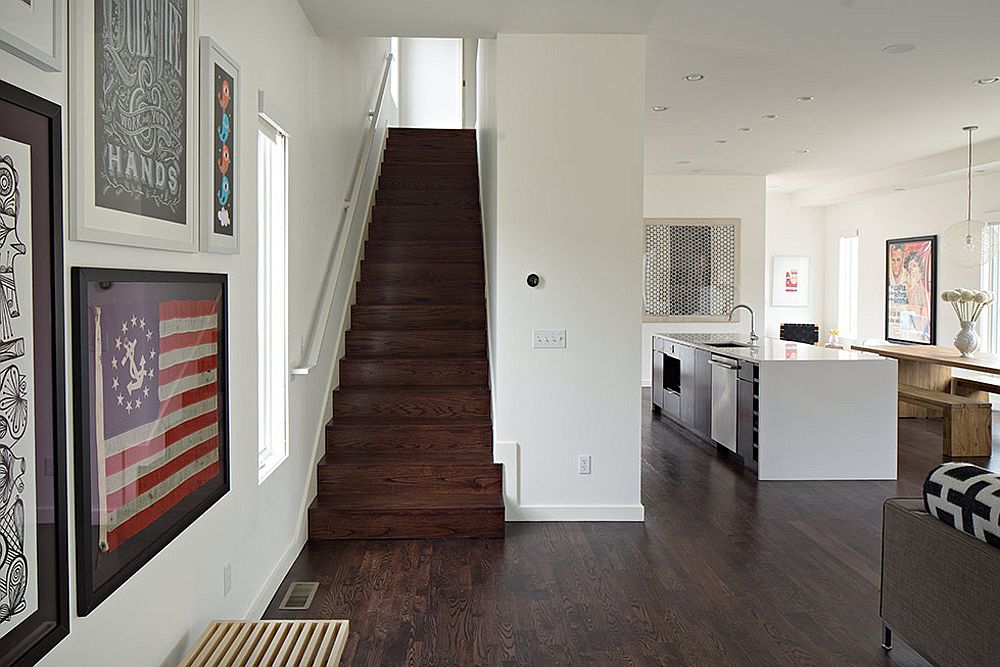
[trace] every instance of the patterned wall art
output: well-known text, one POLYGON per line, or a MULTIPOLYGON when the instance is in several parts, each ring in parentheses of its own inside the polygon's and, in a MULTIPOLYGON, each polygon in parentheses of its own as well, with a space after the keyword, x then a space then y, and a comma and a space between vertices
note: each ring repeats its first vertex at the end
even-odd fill
POLYGON ((73 268, 74 381, 76 438, 77 586, 78 614, 88 614, 228 491, 227 285, 226 275, 73 268))
POLYGON ((644 221, 645 233, 644 278, 644 321, 653 322, 676 321, 725 321, 729 311, 738 301, 739 273, 739 235, 740 221, 736 219, 648 219, 644 221))
POLYGON ((200 79, 201 110, 201 250, 224 253, 237 253, 239 249, 238 190, 239 143, 238 94, 240 90, 239 67, 213 40, 202 36, 200 51, 201 74, 200 79))
POLYGON ((0 664, 34 664, 69 632, 67 543, 68 539, 63 348, 61 109, 57 106, 0 81, 0 664))
POLYGON ((62 24, 64 0, 0 0, 0 48, 7 51, 41 69, 48 72, 62 71, 62 24))
POLYGON ((809 257, 803 256, 774 256, 772 262, 772 282, 771 305, 779 307, 808 307, 809 279, 809 257))
POLYGON ((197 192, 198 188, 196 0, 81 0, 71 3, 71 94, 74 165, 70 186, 75 212, 71 227, 72 239, 188 251, 198 250, 197 192))

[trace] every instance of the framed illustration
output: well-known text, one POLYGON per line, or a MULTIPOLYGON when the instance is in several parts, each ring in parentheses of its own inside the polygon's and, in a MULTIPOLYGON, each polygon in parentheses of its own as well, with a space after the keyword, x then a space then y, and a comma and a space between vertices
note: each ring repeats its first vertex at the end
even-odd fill
POLYGON ((239 157, 239 124, 238 111, 240 86, 238 65, 209 37, 201 37, 200 52, 201 139, 200 143, 201 203, 201 251, 235 254, 239 249, 238 189, 241 184, 238 177, 239 157))
POLYGON ((809 257, 803 256, 774 256, 772 263, 772 286, 771 305, 781 307, 808 307, 809 277, 809 257))
POLYGON ((644 219, 645 250, 644 261, 643 322, 725 322, 731 308, 738 303, 740 220, 731 218, 717 219, 644 219))
POLYGON ((79 615, 88 614, 228 491, 227 280, 225 275, 86 268, 72 269, 73 298, 75 422, 76 442, 77 592, 79 615))
POLYGON ((936 340, 937 262, 937 235, 886 240, 886 282, 885 337, 888 342, 933 345, 936 340))
POLYGON ((32 665, 69 633, 68 504, 66 490, 67 453, 65 440, 64 347, 63 327, 61 110, 58 106, 0 81, 0 660, 3 664, 32 665))
POLYGON ((79 0, 71 3, 70 31, 71 57, 70 85, 72 157, 70 189, 74 213, 70 230, 72 239, 184 251, 198 250, 197 48, 196 0, 160 0, 154 3, 121 2, 117 0, 79 0))
POLYGON ((0 3, 0 35, 0 48, 9 52, 43 70, 53 72, 60 71, 62 67, 62 21, 64 0, 6 0, 0 3))

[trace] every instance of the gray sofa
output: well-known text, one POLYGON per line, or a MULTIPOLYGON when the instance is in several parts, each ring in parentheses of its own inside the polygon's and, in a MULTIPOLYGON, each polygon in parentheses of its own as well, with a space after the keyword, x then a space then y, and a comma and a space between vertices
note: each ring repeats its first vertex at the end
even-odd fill
POLYGON ((1000 664, 1000 550, 954 528, 927 513, 921 499, 889 499, 884 505, 883 517, 881 615, 885 630, 884 647, 891 649, 893 632, 928 660, 936 665, 977 667, 1000 664))

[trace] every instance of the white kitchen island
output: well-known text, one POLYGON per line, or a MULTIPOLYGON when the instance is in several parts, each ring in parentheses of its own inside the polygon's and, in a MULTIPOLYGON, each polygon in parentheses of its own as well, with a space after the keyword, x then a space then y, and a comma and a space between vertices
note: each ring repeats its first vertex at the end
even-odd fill
POLYGON ((661 409, 689 430, 738 454, 761 480, 876 480, 897 479, 897 362, 865 353, 826 348, 762 337, 752 347, 746 338, 727 334, 659 334, 654 337, 654 376, 659 361, 661 370, 655 382, 663 382, 661 409), (728 432, 735 409, 738 438, 728 432), (737 408, 731 407, 733 392, 743 392, 737 408), (752 388, 736 379, 753 381, 752 388))

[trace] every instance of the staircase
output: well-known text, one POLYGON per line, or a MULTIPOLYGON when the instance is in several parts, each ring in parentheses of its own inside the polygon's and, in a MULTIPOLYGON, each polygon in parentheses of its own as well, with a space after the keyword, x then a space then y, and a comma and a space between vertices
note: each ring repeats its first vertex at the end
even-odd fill
POLYGON ((357 293, 340 368, 340 386, 333 396, 334 416, 326 430, 326 453, 318 467, 318 497, 308 512, 311 539, 351 539, 504 537, 502 466, 492 462, 492 434, 487 360, 483 256, 475 132, 470 130, 428 130, 393 128, 389 132, 357 293))

